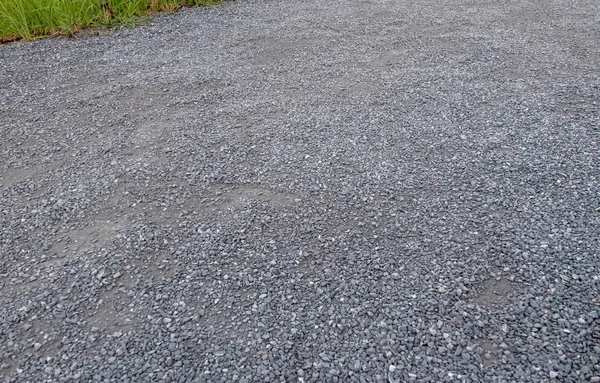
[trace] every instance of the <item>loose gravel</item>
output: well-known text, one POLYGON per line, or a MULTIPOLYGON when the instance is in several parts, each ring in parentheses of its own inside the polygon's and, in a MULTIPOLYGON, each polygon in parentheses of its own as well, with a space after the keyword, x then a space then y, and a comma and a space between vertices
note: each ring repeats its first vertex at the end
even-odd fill
POLYGON ((600 9, 596 0, 497 1, 259 0, 233 3, 209 9, 187 9, 138 28, 76 39, 53 39, 0 47, 0 374, 6 382, 408 382, 599 382, 600 374, 600 9))

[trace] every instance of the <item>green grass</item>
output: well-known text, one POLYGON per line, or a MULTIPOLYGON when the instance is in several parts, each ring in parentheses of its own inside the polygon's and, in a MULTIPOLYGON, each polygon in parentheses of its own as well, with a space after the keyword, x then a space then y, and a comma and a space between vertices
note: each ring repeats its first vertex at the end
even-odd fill
POLYGON ((142 16, 158 12, 172 12, 177 10, 181 7, 207 5, 220 2, 223 0, 0 0, 0 41, 31 40, 45 36, 58 34, 71 35, 83 28, 90 27, 111 27, 119 25, 131 25, 143 21, 142 16))

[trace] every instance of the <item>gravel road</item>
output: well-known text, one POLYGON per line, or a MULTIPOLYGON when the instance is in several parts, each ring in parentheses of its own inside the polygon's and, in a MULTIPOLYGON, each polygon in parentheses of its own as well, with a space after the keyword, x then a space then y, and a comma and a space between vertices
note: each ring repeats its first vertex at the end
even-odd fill
POLYGON ((465 382, 600 382, 600 10, 597 0, 331 0, 258 0, 233 3, 211 9, 187 9, 134 29, 75 39, 54 39, 0 46, 0 380, 11 382, 465 382))

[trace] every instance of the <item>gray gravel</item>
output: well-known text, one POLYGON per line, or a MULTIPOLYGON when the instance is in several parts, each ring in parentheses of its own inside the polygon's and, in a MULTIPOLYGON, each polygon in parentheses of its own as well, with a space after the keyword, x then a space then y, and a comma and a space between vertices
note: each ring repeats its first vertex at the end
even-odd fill
POLYGON ((187 9, 138 28, 76 39, 53 39, 0 47, 0 374, 5 381, 200 382, 548 382, 600 381, 600 13, 597 0, 504 1, 259 0, 234 3, 212 9, 187 9))

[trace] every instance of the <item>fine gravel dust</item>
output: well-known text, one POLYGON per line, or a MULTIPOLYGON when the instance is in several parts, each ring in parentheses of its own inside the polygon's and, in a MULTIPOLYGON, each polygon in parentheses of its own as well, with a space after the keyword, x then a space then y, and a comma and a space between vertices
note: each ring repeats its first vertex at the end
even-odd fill
POLYGON ((477 296, 473 301, 478 305, 484 308, 493 307, 499 308, 500 307, 504 307, 510 304, 510 298, 519 291, 517 285, 503 279, 497 279, 491 278, 482 284, 482 287, 477 296))
POLYGON ((255 0, 181 11, 135 29, 75 39, 54 39, 0 46, 0 381, 27 382, 407 382, 587 382, 600 380, 600 13, 597 0, 330 0, 255 0))

